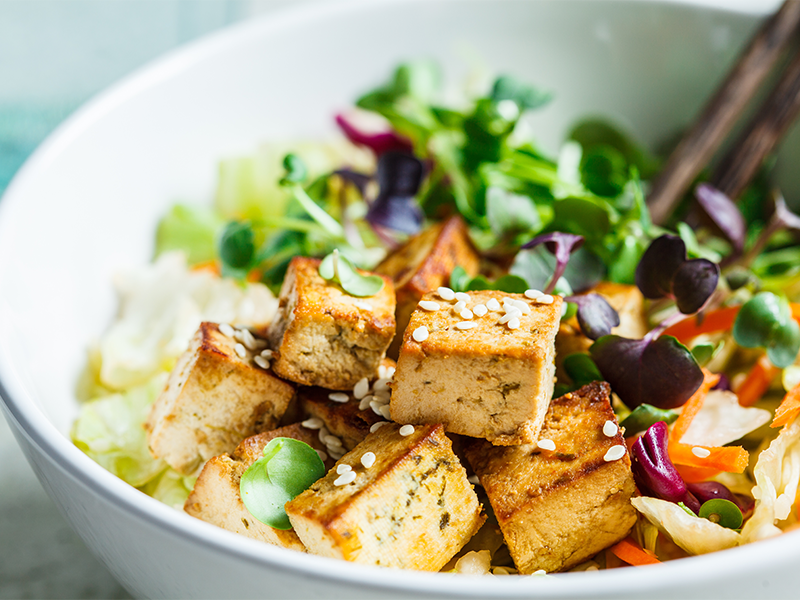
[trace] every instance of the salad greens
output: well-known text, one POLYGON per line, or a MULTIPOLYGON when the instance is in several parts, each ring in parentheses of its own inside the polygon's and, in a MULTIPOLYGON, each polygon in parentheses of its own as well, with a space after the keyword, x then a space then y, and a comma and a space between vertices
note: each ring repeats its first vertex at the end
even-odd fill
POLYGON ((334 251, 323 259, 319 266, 319 274, 323 279, 337 283, 348 293, 357 297, 366 297, 375 295, 384 287, 384 281, 379 275, 362 275, 347 258, 339 254, 338 249, 334 249, 334 251))

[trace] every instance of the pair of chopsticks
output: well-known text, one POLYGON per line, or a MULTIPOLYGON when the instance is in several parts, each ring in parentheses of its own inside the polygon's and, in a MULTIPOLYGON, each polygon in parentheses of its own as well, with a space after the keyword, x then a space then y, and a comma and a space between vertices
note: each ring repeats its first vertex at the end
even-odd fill
MULTIPOLYGON (((800 38, 800 0, 786 0, 780 9, 762 25, 723 82, 707 103, 669 158, 664 168, 654 181, 647 200, 653 221, 658 224, 666 221, 699 173, 704 169, 776 64, 800 38)), ((779 81, 728 152, 721 160, 711 176, 711 184, 732 199, 736 200, 756 174, 767 157, 792 123, 800 110, 800 50, 781 74, 779 81)))

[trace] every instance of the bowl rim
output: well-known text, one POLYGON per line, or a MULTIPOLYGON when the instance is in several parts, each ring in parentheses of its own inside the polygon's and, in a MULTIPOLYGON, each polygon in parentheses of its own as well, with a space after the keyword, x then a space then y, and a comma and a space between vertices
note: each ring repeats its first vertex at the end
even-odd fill
MULTIPOLYGON (((660 589, 677 579, 684 585, 704 582, 708 572, 754 572, 788 562, 800 555, 800 530, 765 541, 691 558, 691 565, 680 559, 656 566, 549 577, 525 578, 453 578, 446 574, 382 569, 287 550, 238 535, 185 515, 137 491, 90 459, 50 422, 14 369, 13 354, 0 338, 0 406, 13 428, 50 463, 89 492, 172 534, 261 567, 281 567, 304 577, 386 591, 413 591, 470 597, 567 596, 578 594, 593 596, 620 591, 620 583, 639 592, 660 589)), ((427 0, 320 0, 297 7, 287 8, 231 26, 177 48, 144 65, 88 101, 51 133, 17 172, 0 200, 0 241, 5 228, 9 227, 11 209, 24 199, 26 187, 79 136, 132 97, 179 72, 206 59, 274 31, 298 26, 305 22, 364 10, 380 10, 387 5, 427 0)), ((723 8, 721 0, 635 0, 666 5, 687 5, 725 13, 752 15, 765 14, 756 4, 723 8)))

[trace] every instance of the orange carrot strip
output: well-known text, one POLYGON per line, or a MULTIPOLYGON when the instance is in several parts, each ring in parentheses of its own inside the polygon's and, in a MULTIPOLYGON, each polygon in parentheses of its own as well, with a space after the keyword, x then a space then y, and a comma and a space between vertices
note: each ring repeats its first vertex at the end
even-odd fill
POLYGON ((779 368, 774 366, 769 360, 766 355, 762 355, 753 366, 740 386, 736 390, 740 405, 745 407, 750 406, 759 400, 766 392, 775 376, 780 372, 779 368))
POLYGON ((638 566, 654 564, 660 564, 660 561, 638 545, 631 537, 627 537, 615 545, 609 548, 611 553, 623 561, 631 565, 638 566))
POLYGON ((721 471, 742 473, 748 465, 749 455, 747 451, 740 447, 735 446, 727 447, 710 447, 670 442, 668 448, 669 456, 674 464, 707 469, 717 469, 721 471), (702 459, 693 453, 693 448, 703 448, 711 453, 702 459))
POLYGON ((781 403, 776 410, 774 419, 770 426, 774 428, 785 425, 794 420, 800 413, 800 383, 788 391, 781 403))
POLYGON ((191 270, 197 272, 208 272, 216 275, 220 275, 220 268, 218 262, 215 260, 212 260, 197 264, 192 266, 191 270))
POLYGON ((685 404, 684 404, 680 415, 673 425, 670 435, 672 441, 679 442, 688 429, 692 421, 702 407, 705 399, 709 391, 719 380, 719 375, 713 373, 703 368, 703 373, 704 379, 700 386, 685 404))
POLYGON ((740 306, 733 306, 715 310, 705 315, 700 323, 697 317, 689 317, 667 328, 662 335, 669 335, 678 339, 681 343, 685 343, 697 336, 701 334, 730 330, 740 309, 740 306))
POLYGON ((704 468, 681 465, 675 465, 676 469, 686 483, 695 483, 707 481, 723 472, 713 468, 704 468))

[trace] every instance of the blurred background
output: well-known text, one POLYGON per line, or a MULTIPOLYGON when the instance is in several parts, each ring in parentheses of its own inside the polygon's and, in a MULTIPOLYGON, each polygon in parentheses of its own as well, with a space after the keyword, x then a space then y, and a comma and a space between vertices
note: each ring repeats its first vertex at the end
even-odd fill
MULTIPOLYGON (((165 52, 202 35, 243 20, 284 10, 313 0, 0 0, 0 195, 28 155, 62 121, 81 104, 117 80, 165 52)), ((4 420, 0 417, 0 598, 129 598, 127 592, 118 585, 65 522, 39 484, 13 438, 4 420)), ((705 0, 705 4, 732 5, 773 11, 781 0, 705 0)))

